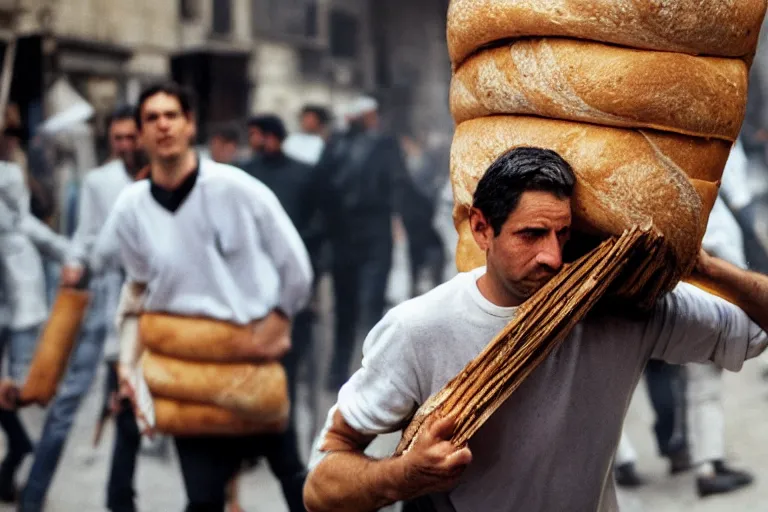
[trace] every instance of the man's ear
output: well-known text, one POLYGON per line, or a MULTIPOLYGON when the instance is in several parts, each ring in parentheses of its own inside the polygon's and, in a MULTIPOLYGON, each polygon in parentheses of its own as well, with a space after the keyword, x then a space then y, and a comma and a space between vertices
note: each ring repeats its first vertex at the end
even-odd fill
POLYGON ((487 251, 494 236, 494 232, 490 223, 479 209, 473 207, 470 208, 469 217, 470 227, 474 238, 478 246, 483 252, 487 251))

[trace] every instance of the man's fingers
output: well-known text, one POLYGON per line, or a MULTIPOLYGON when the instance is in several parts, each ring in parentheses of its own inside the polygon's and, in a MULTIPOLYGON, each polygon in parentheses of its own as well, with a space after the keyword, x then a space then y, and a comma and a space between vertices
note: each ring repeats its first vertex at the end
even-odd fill
POLYGON ((448 417, 441 418, 435 421, 430 427, 429 432, 434 438, 447 441, 450 441, 456 426, 456 420, 455 416, 446 416, 448 417))
POLYGON ((471 463, 472 459, 472 453, 468 447, 464 447, 449 455, 446 459, 446 467, 451 470, 456 469, 462 469, 467 466, 471 463))

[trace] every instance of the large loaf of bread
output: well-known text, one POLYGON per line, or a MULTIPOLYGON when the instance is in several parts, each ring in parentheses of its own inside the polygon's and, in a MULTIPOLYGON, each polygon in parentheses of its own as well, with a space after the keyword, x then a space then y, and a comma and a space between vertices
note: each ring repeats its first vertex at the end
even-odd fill
POLYGON ((155 429, 163 434, 182 437, 189 436, 205 436, 209 435, 224 436, 276 433, 284 431, 287 426, 287 419, 271 422, 266 422, 246 419, 226 409, 210 405, 184 402, 159 397, 154 400, 155 429))
POLYGON ((449 53, 456 68, 471 54, 488 45, 512 39, 543 36, 592 40, 636 48, 728 57, 750 57, 755 51, 766 7, 764 0, 503 0, 453 0, 449 7, 447 28, 449 53))
POLYGON ((60 288, 48 319, 42 332, 26 380, 21 389, 19 399, 22 404, 35 403, 44 407, 55 396, 59 383, 65 372, 90 301, 90 292, 69 288, 60 288))
POLYGON ((242 345, 248 343, 259 343, 264 339, 274 339, 278 337, 290 337, 290 323, 286 321, 273 321, 275 317, 271 316, 266 319, 247 326, 236 326, 227 322, 203 318, 184 317, 164 314, 145 313, 141 316, 140 325, 142 345, 156 353, 182 359, 194 361, 231 363, 240 361, 242 345))
POLYGON ((716 139, 709 140, 655 131, 639 131, 523 116, 493 116, 464 122, 456 129, 451 156, 451 176, 456 200, 455 219, 460 236, 457 264, 462 272, 483 264, 482 258, 469 230, 468 212, 477 183, 487 168, 499 155, 512 148, 522 146, 546 147, 558 152, 573 168, 577 178, 574 200, 575 229, 603 236, 620 235, 628 226, 644 224, 652 220, 671 246, 670 263, 674 268, 669 277, 671 285, 689 270, 697 254, 709 214, 717 195, 719 177, 729 154, 730 143, 716 139))
POLYGON ((694 57, 679 53, 636 50, 585 41, 562 39, 525 39, 473 55, 457 69, 452 80, 450 105, 456 123, 480 117, 499 114, 532 115, 618 127, 650 128, 703 137, 713 137, 733 141, 738 136, 745 113, 748 76, 748 68, 744 61, 736 59, 694 57))
POLYGON ((278 363, 253 364, 217 363, 206 363, 187 361, 171 358, 146 351, 142 359, 143 373, 152 396, 216 406, 235 412, 242 418, 270 423, 286 420, 289 413, 289 400, 287 394, 287 379, 283 367, 278 363))

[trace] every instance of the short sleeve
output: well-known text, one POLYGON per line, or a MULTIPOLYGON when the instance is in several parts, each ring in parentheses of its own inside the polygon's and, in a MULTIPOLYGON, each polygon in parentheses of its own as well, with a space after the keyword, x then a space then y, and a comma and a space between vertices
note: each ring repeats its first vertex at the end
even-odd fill
POLYGON ((651 357, 675 364, 711 361, 724 368, 733 371, 740 370, 745 360, 760 355, 768 343, 768 337, 764 331, 750 319, 744 311, 726 301, 687 284, 681 284, 659 304, 646 330, 645 336, 652 336, 653 351, 651 357))
POLYGON ((340 412, 348 424, 358 432, 368 435, 382 434, 399 430, 415 411, 419 404, 418 382, 416 378, 416 364, 414 352, 410 347, 407 331, 391 312, 375 326, 366 339, 364 346, 362 366, 341 389, 337 405, 340 412))

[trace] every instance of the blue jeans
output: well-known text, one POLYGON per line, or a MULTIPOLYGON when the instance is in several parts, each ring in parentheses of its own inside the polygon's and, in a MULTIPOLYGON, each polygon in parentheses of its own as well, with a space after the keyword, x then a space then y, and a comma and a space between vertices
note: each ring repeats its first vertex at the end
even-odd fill
POLYGON ((20 385, 24 383, 36 349, 39 334, 41 330, 41 326, 35 326, 30 328, 21 330, 13 330, 7 329, 0 331, 0 351, 5 351, 7 348, 7 360, 9 377, 15 382, 20 385))
MULTIPOLYGON (((33 512, 42 511, 47 492, 54 475, 70 430, 81 402, 89 390, 101 360, 106 328, 102 320, 101 326, 95 326, 86 319, 85 325, 70 361, 65 375, 47 415, 41 438, 35 450, 35 459, 29 475, 27 484, 21 498, 19 510, 23 512, 33 512)), ((88 316, 95 314, 103 314, 103 310, 97 306, 89 310, 88 316)))

